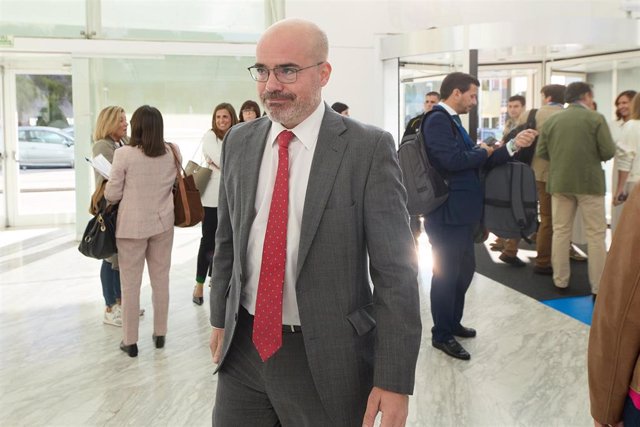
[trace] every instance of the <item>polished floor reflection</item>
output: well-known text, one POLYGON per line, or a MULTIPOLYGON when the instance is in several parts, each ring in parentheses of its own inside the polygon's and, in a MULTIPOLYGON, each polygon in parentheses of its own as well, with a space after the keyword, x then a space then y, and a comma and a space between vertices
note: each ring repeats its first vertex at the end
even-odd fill
MULTIPOLYGON (((158 350, 153 347, 149 276, 144 277, 141 302, 147 313, 140 323, 139 357, 131 359, 118 349, 122 329, 102 324, 103 302, 98 274, 101 263, 84 257, 76 250, 72 227, 0 231, 0 413, 0 426, 208 426, 215 392, 216 379, 208 349, 208 308, 195 306, 190 300, 200 228, 176 230, 171 275, 171 298, 166 348, 158 350)), ((420 242, 423 327, 423 343, 419 358, 415 393, 410 402, 409 426, 589 426, 586 354, 588 326, 478 274, 469 290, 464 324, 478 329, 478 338, 461 341, 473 356, 470 362, 456 361, 430 346, 431 322, 428 295, 430 268, 429 249, 424 235, 420 242)))

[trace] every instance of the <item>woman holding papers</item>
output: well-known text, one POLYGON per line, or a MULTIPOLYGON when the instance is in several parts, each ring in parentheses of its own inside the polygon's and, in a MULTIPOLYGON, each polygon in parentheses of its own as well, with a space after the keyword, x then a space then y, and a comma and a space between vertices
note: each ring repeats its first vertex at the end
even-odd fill
MULTIPOLYGON (((127 122, 124 108, 117 106, 109 106, 99 113, 94 133, 94 143, 92 147, 93 158, 101 154, 109 163, 112 163, 115 150, 127 143, 127 122)), ((121 288, 117 254, 103 261, 100 273, 100 277, 106 306, 103 321, 106 325, 122 326, 121 313, 121 288)), ((102 193, 107 179, 96 171, 95 173, 96 191, 93 195, 98 195, 97 203, 105 203, 102 193)))
POLYGON ((115 151, 109 180, 106 185, 104 194, 109 203, 119 203, 116 231, 116 240, 119 257, 120 276, 122 283, 122 313, 123 338, 119 348, 133 358, 138 354, 138 340, 140 293, 143 272, 146 260, 152 291, 153 315, 153 340, 156 348, 164 347, 167 328, 169 297, 169 277, 174 229, 174 207, 172 190, 176 177, 176 167, 172 148, 175 149, 177 161, 182 162, 177 145, 171 146, 164 141, 162 115, 156 108, 146 105, 135 110, 131 119, 131 138, 129 144, 115 151))
POLYGON ((201 195, 202 204, 204 208, 204 217, 202 223, 202 234, 197 259, 196 283, 191 300, 198 305, 202 305, 204 301, 203 292, 203 286, 212 261, 215 244, 215 235, 217 227, 217 217, 218 195, 221 175, 220 166, 220 159, 223 139, 229 129, 239 122, 233 106, 227 103, 222 103, 214 108, 212 120, 212 128, 206 132, 202 138, 202 146, 203 156, 212 172, 209 182, 201 195))

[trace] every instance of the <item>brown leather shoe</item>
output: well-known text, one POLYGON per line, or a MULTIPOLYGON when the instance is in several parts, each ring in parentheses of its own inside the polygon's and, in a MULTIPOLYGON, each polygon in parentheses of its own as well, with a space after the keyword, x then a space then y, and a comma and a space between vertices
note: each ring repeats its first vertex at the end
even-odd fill
POLYGON ((527 264, 524 262, 516 256, 516 257, 507 256, 506 254, 502 253, 499 257, 500 260, 510 265, 517 267, 523 267, 527 264))
POLYGON ((534 273, 542 275, 553 275, 553 268, 550 266, 537 266, 537 265, 533 267, 533 269, 534 273))

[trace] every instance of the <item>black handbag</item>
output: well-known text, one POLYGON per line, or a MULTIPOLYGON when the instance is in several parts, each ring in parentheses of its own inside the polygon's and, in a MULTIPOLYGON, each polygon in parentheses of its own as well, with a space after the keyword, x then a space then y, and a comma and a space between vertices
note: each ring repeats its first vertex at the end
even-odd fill
POLYGON ((83 234, 82 239, 77 249, 84 255, 91 258, 102 259, 108 258, 117 253, 116 240, 116 231, 117 205, 114 206, 110 205, 102 208, 98 212, 88 223, 83 234))

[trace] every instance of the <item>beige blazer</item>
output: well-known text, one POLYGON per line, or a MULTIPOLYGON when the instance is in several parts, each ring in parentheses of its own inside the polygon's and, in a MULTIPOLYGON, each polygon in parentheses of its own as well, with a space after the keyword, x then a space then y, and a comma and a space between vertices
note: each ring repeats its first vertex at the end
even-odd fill
MULTIPOLYGON (((105 197, 111 203, 120 202, 116 228, 116 237, 140 239, 149 237, 164 232, 174 226, 174 209, 172 189, 177 173, 173 155, 168 144, 166 154, 158 157, 147 157, 139 147, 124 146, 115 151, 111 173, 105 189, 105 197)), ((177 152, 180 158, 179 150, 176 145, 177 152)))
POLYGON ((629 198, 623 205, 623 209, 606 262, 593 315, 588 351, 588 367, 591 413, 594 419, 604 424, 614 424, 621 420, 624 403, 630 387, 640 393, 640 228, 637 223, 640 212, 640 186, 636 186, 629 198))

